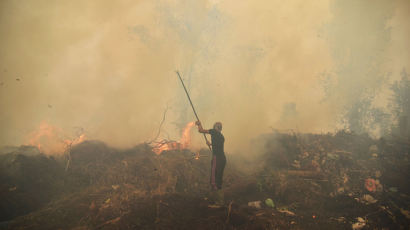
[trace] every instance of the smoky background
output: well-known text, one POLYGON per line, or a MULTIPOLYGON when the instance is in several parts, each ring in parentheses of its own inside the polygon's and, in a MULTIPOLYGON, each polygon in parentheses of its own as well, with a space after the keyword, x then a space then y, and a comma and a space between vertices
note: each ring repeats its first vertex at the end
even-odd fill
MULTIPOLYGON (((205 128, 210 128, 215 121, 222 121, 227 153, 244 152, 250 155, 258 152, 251 148, 252 139, 273 130, 295 130, 299 132, 326 133, 345 128, 358 132, 367 132, 376 137, 380 137, 398 122, 390 107, 392 94, 391 85, 407 75, 410 65, 410 19, 410 4, 407 0, 347 1, 336 0, 304 1, 210 1, 206 0, 162 1, 63 1, 59 2, 41 1, 4 1, 0 2, 0 126, 0 145, 14 145, 27 144, 27 136, 44 121, 71 134, 81 126, 89 138, 101 140, 115 147, 130 147, 155 137, 165 110, 166 118, 160 137, 178 140, 185 124, 195 119, 175 72, 180 71, 187 85, 194 103, 205 128), (389 115, 376 124, 370 113, 362 113, 365 109, 389 115)), ((192 134, 194 148, 205 147, 201 135, 192 134)))

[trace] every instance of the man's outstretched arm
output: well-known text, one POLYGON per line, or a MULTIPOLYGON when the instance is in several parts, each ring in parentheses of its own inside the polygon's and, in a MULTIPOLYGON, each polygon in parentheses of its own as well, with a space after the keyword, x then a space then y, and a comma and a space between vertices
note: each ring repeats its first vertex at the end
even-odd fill
MULTIPOLYGON (((198 126, 198 130, 200 133, 209 134, 209 130, 203 129, 201 122, 199 120, 194 123, 198 126)), ((212 144, 207 140, 207 143, 205 143, 209 146, 212 144)))
POLYGON ((198 130, 200 133, 204 133, 209 134, 209 130, 203 129, 202 125, 200 121, 196 121, 196 123, 194 123, 198 126, 198 130))

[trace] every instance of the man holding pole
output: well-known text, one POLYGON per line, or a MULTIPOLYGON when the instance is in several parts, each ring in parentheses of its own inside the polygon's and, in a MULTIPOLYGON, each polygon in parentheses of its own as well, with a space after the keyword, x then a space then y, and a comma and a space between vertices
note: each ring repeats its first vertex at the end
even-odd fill
POLYGON ((211 144, 207 140, 207 145, 212 147, 211 173, 210 181, 212 189, 217 192, 217 198, 216 200, 218 204, 223 204, 223 193, 221 189, 222 188, 223 174, 226 163, 226 158, 224 152, 224 142, 225 140, 223 134, 221 133, 222 129, 222 122, 216 122, 213 127, 214 128, 209 130, 203 129, 201 122, 198 120, 196 123, 199 132, 205 134, 211 134, 211 144))
POLYGON ((187 90, 180 74, 177 70, 176 72, 179 78, 189 101, 195 116, 197 120, 196 124, 198 127, 198 131, 204 135, 204 138, 209 148, 212 152, 211 171, 211 176, 210 181, 213 191, 216 191, 217 195, 216 203, 219 205, 223 205, 224 199, 223 191, 221 190, 222 186, 223 173, 226 163, 226 158, 224 152, 224 142, 225 140, 223 134, 221 133, 222 129, 222 122, 215 122, 213 129, 205 130, 202 126, 197 113, 187 90), (211 143, 209 142, 205 134, 211 134, 211 143))

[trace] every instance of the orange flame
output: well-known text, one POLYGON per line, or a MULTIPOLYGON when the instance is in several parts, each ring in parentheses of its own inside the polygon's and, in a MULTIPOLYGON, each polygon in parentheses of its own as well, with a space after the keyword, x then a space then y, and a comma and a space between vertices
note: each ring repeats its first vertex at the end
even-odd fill
POLYGON ((189 122, 184 128, 182 134, 182 138, 181 136, 180 143, 182 144, 182 148, 188 148, 189 144, 190 146, 191 140, 190 132, 191 128, 196 124, 193 122, 189 122))
POLYGON ((38 129, 29 134, 27 143, 38 148, 42 152, 49 155, 52 154, 62 154, 66 150, 68 146, 79 144, 85 140, 85 134, 82 134, 76 138, 71 139, 63 138, 63 132, 61 129, 51 125, 44 121, 43 121, 38 128, 38 129))
POLYGON ((191 128, 196 124, 194 122, 190 122, 184 127, 180 141, 172 141, 166 142, 168 141, 163 141, 158 143, 153 147, 153 151, 158 155, 167 150, 180 150, 188 148, 191 142, 190 132, 191 128))

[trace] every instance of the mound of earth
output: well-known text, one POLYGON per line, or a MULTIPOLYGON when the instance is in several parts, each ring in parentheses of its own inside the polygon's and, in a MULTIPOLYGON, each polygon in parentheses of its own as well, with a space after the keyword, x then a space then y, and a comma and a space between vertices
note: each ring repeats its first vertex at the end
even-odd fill
POLYGON ((227 155, 228 164, 224 176, 225 205, 213 206, 213 193, 209 191, 210 152, 204 149, 198 155, 187 150, 166 151, 159 155, 154 154, 150 146, 143 144, 131 149, 121 150, 110 147, 99 141, 87 141, 73 147, 68 158, 56 159, 39 154, 26 155, 17 151, 1 154, 2 213, 8 214, 0 225, 4 229, 325 229, 404 229, 409 226, 410 189, 409 174, 409 146, 395 140, 375 140, 367 136, 344 132, 333 134, 315 135, 311 134, 273 133, 262 136, 255 145, 259 145, 259 153, 248 153, 259 156, 251 160, 237 155, 227 155), (33 199, 39 201, 34 205, 30 206, 33 199), (242 170, 244 166, 255 170, 242 170))

